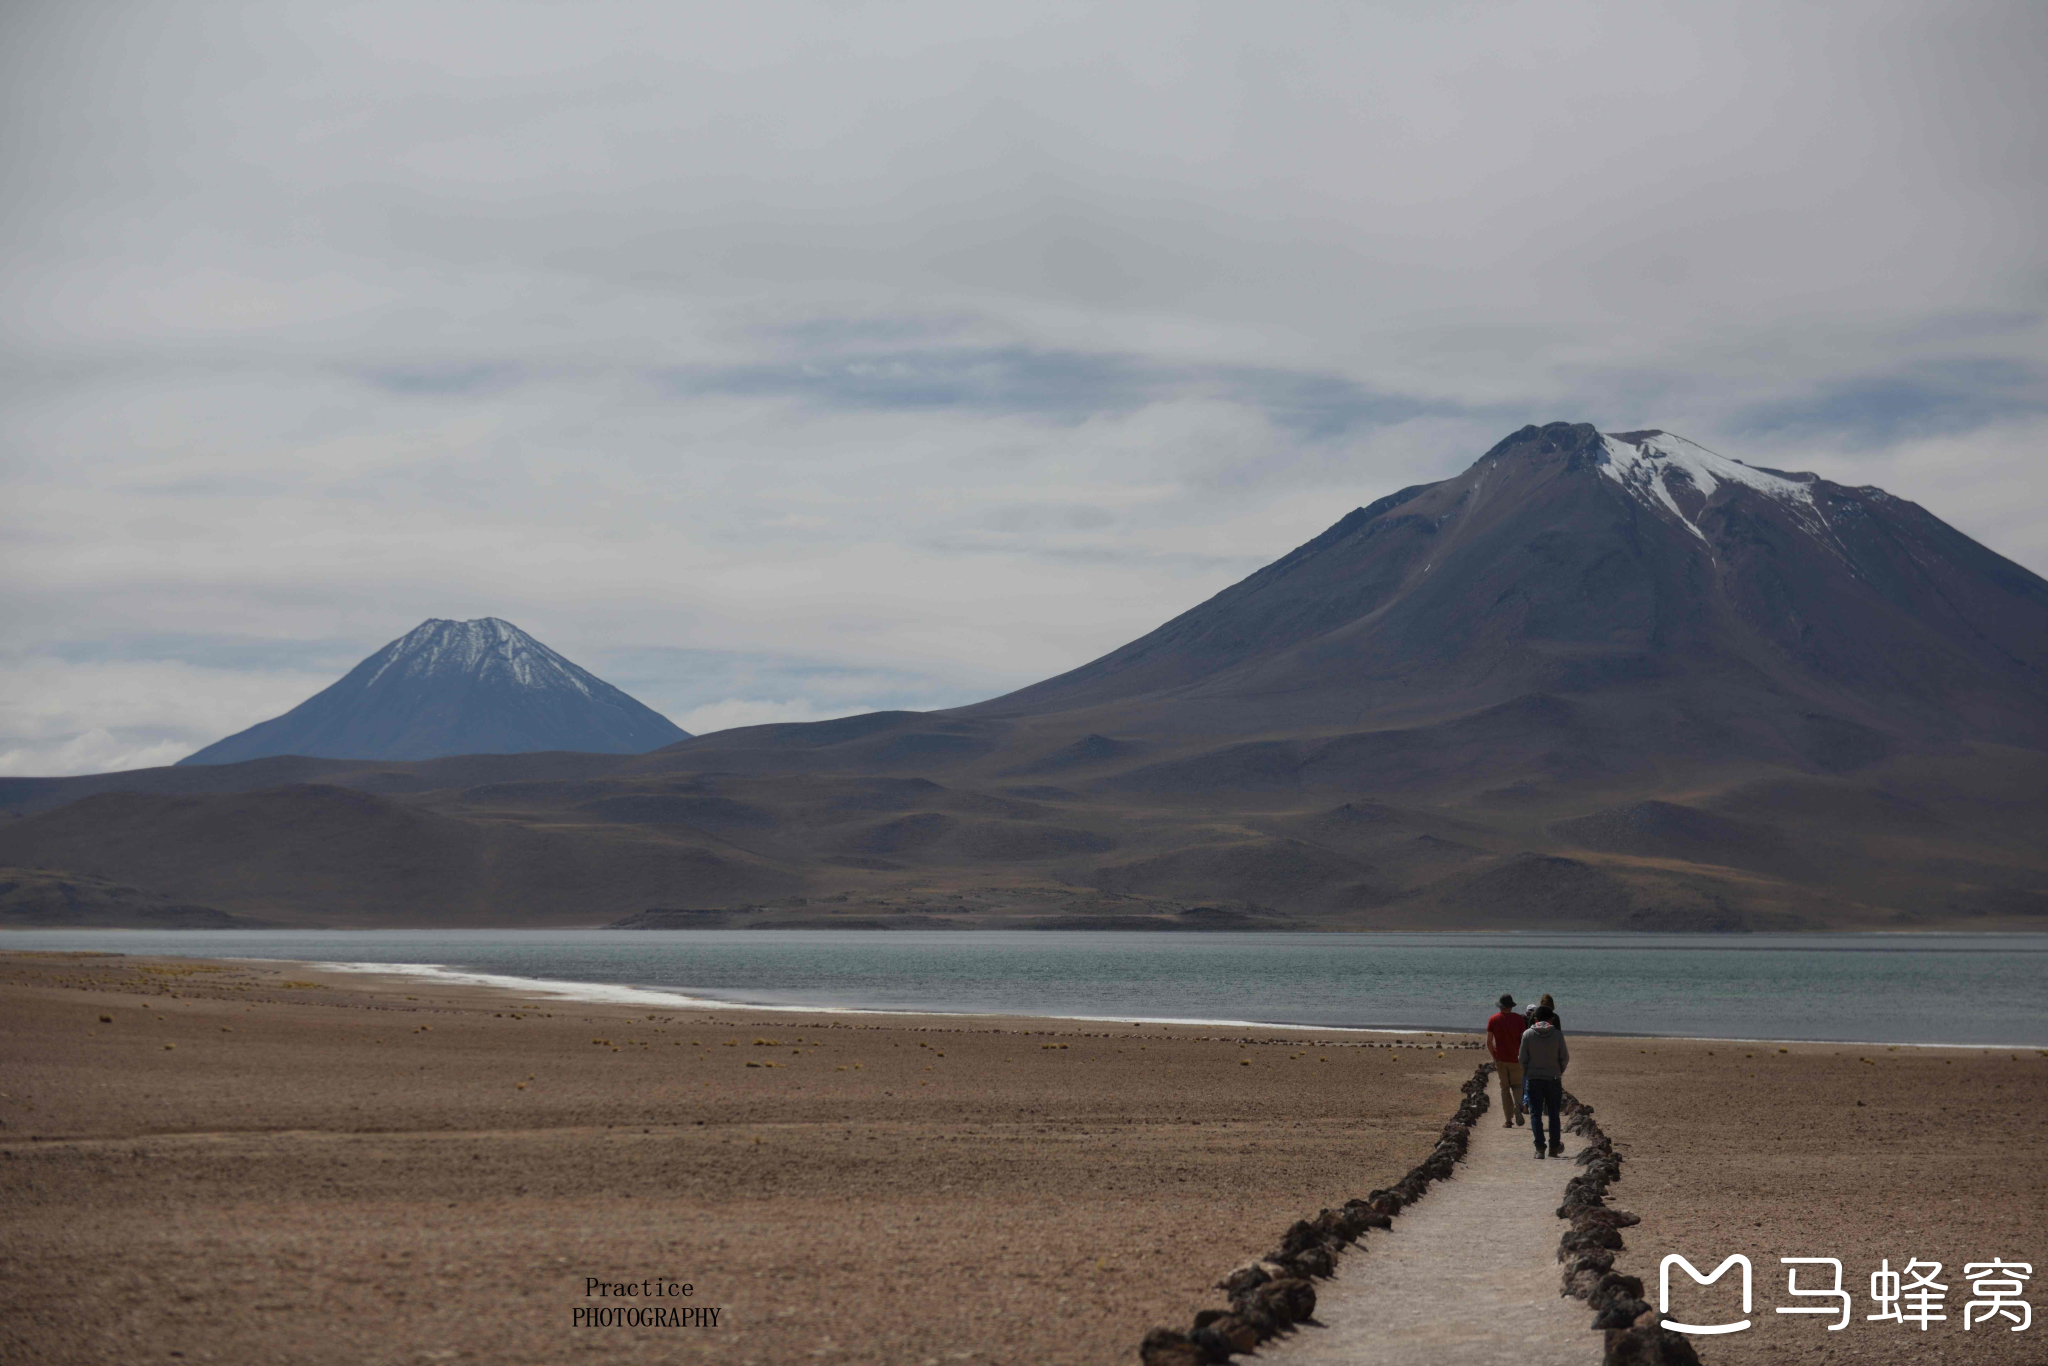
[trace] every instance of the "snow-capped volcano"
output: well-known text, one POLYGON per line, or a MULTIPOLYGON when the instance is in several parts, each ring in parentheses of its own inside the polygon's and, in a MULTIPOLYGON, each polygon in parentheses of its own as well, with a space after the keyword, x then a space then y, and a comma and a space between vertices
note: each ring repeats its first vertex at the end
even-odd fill
POLYGON ((689 733, 504 620, 489 617, 468 621, 430 619, 366 659, 341 680, 285 714, 210 745, 181 761, 184 765, 222 764, 275 755, 402 760, 474 753, 517 753, 548 750, 637 754, 688 738, 689 733))
MULTIPOLYGON (((1830 765, 1901 742, 2048 744, 2048 584, 1912 504, 1879 490, 1745 464, 1663 430, 1602 433, 1589 424, 1559 422, 1515 431, 1454 478, 1405 488, 1347 515, 1321 535, 1144 637, 1062 676, 967 710, 978 717, 1059 714, 1104 735, 1142 736, 1150 728, 1268 736, 1294 729, 1387 736, 1497 708, 1569 711, 1592 740, 1559 738, 1537 757, 1562 770, 1607 745, 1615 767, 1664 763, 1677 748, 1704 757, 1739 753, 1830 765)), ((1446 767, 1453 747, 1433 742, 1413 764, 1417 771, 1446 767)), ((1476 769, 1493 764, 1501 752, 1481 745, 1469 756, 1476 769)))

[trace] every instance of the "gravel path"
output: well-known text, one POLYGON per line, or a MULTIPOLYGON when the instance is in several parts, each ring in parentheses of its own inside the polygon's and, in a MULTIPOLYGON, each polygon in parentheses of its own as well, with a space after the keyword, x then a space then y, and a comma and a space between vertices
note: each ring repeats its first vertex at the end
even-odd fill
MULTIPOLYGON (((1475 1125, 1470 1150, 1452 1180, 1435 1184, 1419 1203, 1342 1259, 1337 1276, 1318 1289, 1318 1322, 1260 1350, 1258 1360, 1280 1366, 1587 1366, 1601 1358, 1602 1341, 1583 1302, 1561 1298, 1556 1246, 1566 1226, 1554 1216, 1566 1182, 1578 1169, 1567 1159, 1534 1160, 1527 1128, 1503 1130, 1496 1105, 1475 1125)), ((1580 1146, 1567 1135, 1568 1153, 1580 1146)))

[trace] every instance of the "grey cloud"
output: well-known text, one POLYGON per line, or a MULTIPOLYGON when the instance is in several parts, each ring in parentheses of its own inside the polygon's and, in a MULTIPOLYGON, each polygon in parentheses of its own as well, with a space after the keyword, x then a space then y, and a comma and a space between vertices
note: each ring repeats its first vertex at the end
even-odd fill
POLYGON ((382 640, 367 645, 363 639, 295 640, 290 638, 133 632, 114 637, 50 642, 41 652, 53 659, 80 664, 147 662, 169 662, 201 667, 251 671, 341 672, 386 642, 382 640))
POLYGON ((917 410, 956 408, 1040 413, 1066 420, 1078 420, 1106 410, 1127 411, 1161 388, 1160 377, 1126 357, 1034 352, 1020 347, 993 350, 874 352, 851 358, 826 354, 800 361, 675 371, 659 376, 678 395, 715 393, 787 396, 828 407, 855 407, 917 410))
POLYGON ((520 367, 486 362, 482 363, 446 365, 396 366, 362 371, 362 378, 372 386, 397 394, 442 395, 470 395, 510 386, 518 382, 524 373, 520 367))
POLYGON ((2048 104, 2037 71, 2048 11, 2021 0, 1876 0, 1865 6, 1372 4, 1251 8, 1145 0, 1098 7, 585 4, 85 5, 26 0, 0 14, 0 570, 12 687, 72 691, 99 719, 27 701, 18 762, 99 763, 226 720, 432 616, 506 615, 670 711, 736 718, 968 701, 1073 665, 1156 624, 1384 492, 1454 471, 1524 421, 1677 429, 1746 460, 1887 484, 2033 566, 2048 568, 2037 446, 2048 437, 2048 104), (202 684, 238 701, 173 715, 163 708, 202 684))
POLYGON ((1911 373, 1884 377, 1854 378, 1821 385, 1811 393, 1743 407, 1730 414, 1726 427, 1738 436, 1763 441, 1783 438, 1809 443, 1817 439, 1836 442, 1850 451, 1891 448, 1903 440, 1965 433, 2017 417, 2048 415, 2048 370, 2005 357, 1950 357, 1924 364, 1911 373))
POLYGON ((822 710, 933 710, 964 704, 988 695, 971 686, 910 671, 877 669, 770 654, 647 647, 624 650, 596 650, 586 664, 611 682, 674 718, 727 699, 783 700, 803 697, 822 710))
POLYGON ((1079 504, 1050 505, 1042 504, 1012 504, 991 507, 984 516, 985 523, 991 530, 1012 534, 1028 534, 1047 531, 1094 531, 1113 526, 1116 520, 1113 514, 1099 506, 1079 504))
POLYGON ((1060 421, 1078 421, 1107 412, 1127 412, 1150 402, 1193 393, 1255 408, 1278 425, 1311 440, 1334 438, 1362 427, 1389 425, 1425 416, 1467 416, 1483 410, 1456 403, 1375 391, 1335 373, 1236 366, 1171 366, 1139 356, 1006 348, 866 350, 851 356, 824 351, 780 363, 669 371, 657 377, 676 394, 784 395, 822 406, 898 409, 964 409, 1043 415, 1060 421))
POLYGON ((946 556, 1019 556, 1032 560, 1091 566, 1143 566, 1193 573, 1243 575, 1251 573, 1274 556, 1261 555, 1230 556, 1160 550, 1105 542, 1089 544, 1062 544, 1053 539, 1010 533, 966 534, 928 538, 918 544, 946 556))

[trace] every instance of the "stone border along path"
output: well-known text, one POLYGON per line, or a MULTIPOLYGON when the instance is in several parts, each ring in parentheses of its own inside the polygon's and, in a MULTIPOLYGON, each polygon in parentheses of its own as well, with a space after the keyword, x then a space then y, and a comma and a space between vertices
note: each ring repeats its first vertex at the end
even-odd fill
POLYGON ((1147 1334, 1140 1347, 1142 1366, 1207 1366, 1250 1351, 1288 1331, 1294 1324, 1313 1321, 1318 1299, 1311 1281, 1333 1276, 1340 1252, 1362 1239, 1369 1229, 1391 1229, 1393 1218, 1421 1198, 1433 1182, 1447 1179, 1470 1145, 1474 1124, 1488 1109, 1487 1081, 1493 1064, 1484 1062, 1460 1088, 1464 1098, 1427 1158, 1393 1185, 1289 1226, 1274 1252, 1231 1272, 1218 1286, 1229 1296, 1230 1309, 1201 1311, 1189 1332, 1157 1327, 1147 1334))
POLYGON ((1661 1327, 1659 1312, 1645 1302, 1641 1278, 1612 1271, 1615 1254, 1626 1246, 1618 1230, 1640 1223, 1639 1216, 1606 1205, 1606 1189, 1620 1180, 1621 1156, 1593 1118, 1594 1110, 1566 1092, 1562 1108, 1567 1130, 1588 1140, 1588 1145, 1574 1159, 1587 1170, 1567 1182, 1565 1196, 1555 1215, 1571 1222, 1558 1244, 1557 1260, 1565 1265, 1562 1295, 1587 1301, 1595 1311, 1592 1328, 1605 1331, 1603 1366, 1701 1366, 1689 1339, 1661 1327))
POLYGON ((1206 1366, 1267 1344, 1258 1359, 1288 1366, 1589 1366, 1599 1345, 1604 1366, 1699 1366, 1688 1340, 1657 1325, 1657 1313, 1643 1302, 1641 1279, 1612 1271, 1622 1229, 1640 1222, 1635 1215, 1606 1205, 1606 1190, 1620 1179, 1621 1157, 1593 1119, 1593 1108, 1565 1095, 1565 1128, 1588 1141, 1554 1217, 1571 1220, 1551 1259, 1547 1218, 1559 1169, 1532 1159, 1529 1129, 1505 1132, 1476 1124, 1489 1108, 1489 1062, 1461 1087, 1465 1098, 1430 1156, 1393 1186, 1291 1226, 1272 1255, 1234 1270, 1220 1284, 1232 1307, 1199 1313, 1190 1332, 1154 1328, 1139 1348, 1143 1366, 1206 1366), (1373 1228, 1389 1230, 1370 1258, 1351 1258, 1321 1304, 1329 1322, 1316 1319, 1318 1298, 1312 1281, 1337 1276, 1339 1255, 1373 1228), (1393 1219, 1463 1163, 1459 1181, 1394 1227, 1393 1219), (1575 1297, 1596 1310, 1591 1326, 1570 1306, 1575 1297), (1550 1269, 1564 1262, 1563 1289, 1553 1298, 1550 1269))

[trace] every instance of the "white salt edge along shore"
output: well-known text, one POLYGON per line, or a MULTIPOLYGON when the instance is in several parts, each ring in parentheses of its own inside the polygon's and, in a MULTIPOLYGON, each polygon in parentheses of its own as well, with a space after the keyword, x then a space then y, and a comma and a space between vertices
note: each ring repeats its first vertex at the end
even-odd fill
POLYGON ((961 1019, 1020 1018, 1084 1022, 1251 1028, 1319 1032, 1452 1036, 1476 1035, 1480 1032, 1440 1029, 1288 1024, 1246 1020, 1115 1015, 1046 1014, 1023 1011, 962 1011, 777 1003, 690 996, 682 993, 622 984, 591 983, 471 972, 427 964, 222 958, 226 961, 284 963, 313 970, 380 975, 432 981, 445 985, 482 986, 561 1000, 611 1004, 650 1004, 675 1009, 771 1011, 789 1013, 961 1019))
MULTIPOLYGON (((1018 1018, 1094 1023, 1144 1024, 1281 1030, 1305 1033, 1370 1034, 1470 1038, 1483 1037, 1484 1027, 1466 1030, 1437 1026, 1341 1026, 1214 1018, 1054 1014, 1023 1011, 953 1011, 775 1003, 710 998, 624 984, 593 983, 470 972, 435 964, 263 959, 221 956, 218 961, 276 963, 323 971, 427 980, 450 986, 478 986, 552 999, 600 1004, 645 1004, 671 1009, 768 1011, 785 1013, 957 1019, 1018 1018)), ((2041 1050, 2039 1044, 1963 1042, 1914 1043, 1865 1040, 1662 1035, 1587 1031, 1576 1036, 1586 1038, 1783 1045, 2005 1051, 2041 1050)))

